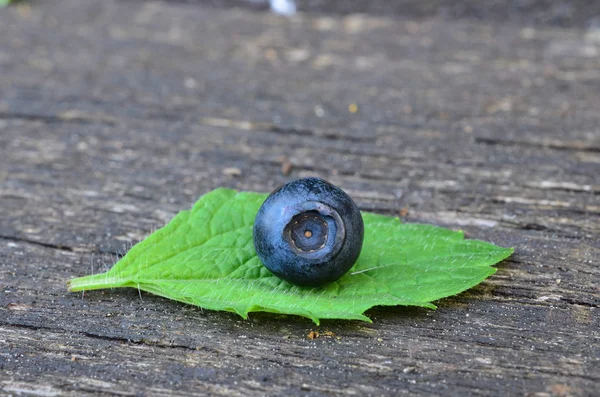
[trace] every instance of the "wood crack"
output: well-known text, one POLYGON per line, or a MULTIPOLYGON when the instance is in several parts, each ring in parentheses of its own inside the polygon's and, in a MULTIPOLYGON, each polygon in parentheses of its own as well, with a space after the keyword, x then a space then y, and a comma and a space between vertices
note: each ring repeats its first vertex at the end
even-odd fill
POLYGON ((288 135, 307 136, 325 139, 325 140, 340 141, 338 140, 353 142, 373 142, 373 139, 368 137, 351 136, 347 135, 342 135, 329 132, 317 132, 313 130, 309 129, 302 129, 290 127, 282 127, 274 125, 268 130, 273 133, 288 135))
POLYGON ((88 115, 78 112, 65 112, 64 114, 54 115, 46 115, 31 113, 0 112, 0 119, 5 120, 21 120, 38 122, 42 122, 47 124, 62 123, 68 123, 87 124, 91 125, 96 124, 102 124, 112 126, 116 125, 116 122, 105 116, 93 115, 88 115))
POLYGON ((57 249, 58 250, 74 252, 75 250, 80 251, 80 249, 76 249, 73 247, 60 244, 48 243, 20 237, 3 235, 0 235, 0 239, 8 240, 16 242, 22 242, 31 244, 47 248, 57 249))
POLYGON ((113 251, 109 250, 104 250, 97 247, 85 247, 75 246, 53 243, 44 242, 22 237, 6 235, 0 235, 0 239, 8 240, 10 241, 30 244, 46 248, 54 249, 62 251, 75 252, 95 253, 113 255, 119 258, 124 256, 122 252, 113 251))
POLYGON ((564 151, 578 151, 600 153, 600 145, 591 142, 579 141, 569 141, 569 142, 551 139, 541 139, 538 141, 514 140, 508 140, 489 137, 475 137, 473 142, 488 145, 511 146, 518 146, 531 147, 546 148, 564 151))
POLYGON ((114 342, 119 342, 137 345, 143 345, 151 347, 155 347, 169 349, 183 349, 196 351, 200 349, 205 350, 211 350, 204 347, 199 348, 181 344, 168 344, 150 341, 143 338, 135 339, 114 335, 105 335, 88 331, 73 330, 46 326, 42 325, 36 325, 24 323, 2 322, 1 325, 5 326, 31 330, 36 331, 42 330, 54 333, 61 333, 77 334, 96 339, 114 342))

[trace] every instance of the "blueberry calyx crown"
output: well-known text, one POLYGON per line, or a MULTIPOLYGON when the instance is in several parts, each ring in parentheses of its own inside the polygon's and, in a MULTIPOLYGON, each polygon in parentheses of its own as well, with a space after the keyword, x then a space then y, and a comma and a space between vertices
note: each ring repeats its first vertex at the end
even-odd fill
POLYGON ((335 256, 342 246, 345 239, 345 226, 337 211, 325 204, 315 201, 307 201, 299 205, 294 209, 297 213, 293 215, 290 221, 283 230, 283 237, 294 251, 299 255, 306 256, 315 256, 310 254, 324 250, 328 250, 329 255, 335 256))
POLYGON ((284 236, 293 248, 299 251, 299 253, 306 252, 313 252, 322 249, 326 244, 329 230, 327 222, 318 212, 314 211, 304 212, 293 217, 291 221, 284 230, 284 236))
POLYGON ((282 186, 271 193, 257 213, 253 230, 253 239, 256 252, 263 265, 277 276, 291 283, 302 286, 320 286, 338 279, 352 267, 358 258, 362 247, 364 228, 362 218, 356 205, 344 191, 322 179, 310 177, 296 180, 282 186))

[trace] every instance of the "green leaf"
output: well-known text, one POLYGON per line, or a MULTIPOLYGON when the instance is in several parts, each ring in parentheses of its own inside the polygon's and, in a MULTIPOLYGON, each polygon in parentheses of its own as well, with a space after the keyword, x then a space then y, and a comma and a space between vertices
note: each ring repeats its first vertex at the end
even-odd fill
POLYGON ((363 213, 365 228, 364 244, 359 260, 349 272, 336 282, 320 288, 301 288, 288 283, 275 276, 262 265, 255 252, 252 239, 252 227, 256 213, 267 195, 219 188, 201 197, 191 210, 181 212, 169 223, 135 246, 108 272, 70 280, 69 287, 71 291, 121 287, 137 288, 157 295, 209 309, 235 312, 246 319, 249 312, 259 311, 300 315, 311 319, 318 324, 320 319, 352 319, 370 321, 363 313, 371 307, 381 305, 406 305, 436 308, 431 302, 461 292, 478 284, 497 270, 491 266, 510 256, 512 250, 475 240, 464 240, 462 233, 427 225, 415 224, 403 224, 396 218, 370 213, 363 213))
POLYGON ((3 7, 8 5, 11 1, 12 0, 0 0, 0 7, 3 7))

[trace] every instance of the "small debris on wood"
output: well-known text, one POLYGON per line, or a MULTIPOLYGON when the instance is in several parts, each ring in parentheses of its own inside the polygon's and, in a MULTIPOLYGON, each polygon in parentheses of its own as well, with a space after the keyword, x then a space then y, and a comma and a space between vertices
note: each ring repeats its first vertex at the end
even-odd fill
POLYGON ((295 14, 297 10, 296 4, 294 0, 270 0, 270 6, 272 11, 277 14, 286 16, 290 16, 295 14))
POLYGON ((335 334, 333 332, 329 331, 325 331, 321 333, 320 333, 316 331, 312 331, 306 336, 310 339, 316 339, 320 337, 324 337, 331 338, 335 337, 335 334))
POLYGON ((403 207, 405 208, 400 209, 399 214, 402 217, 404 217, 408 215, 409 213, 409 209, 407 207, 403 207))
POLYGON ((325 112, 322 106, 318 105, 317 104, 314 108, 314 112, 316 116, 320 118, 324 116, 325 112))
POLYGON ((223 169, 222 172, 225 175, 231 177, 238 177, 242 176, 242 171, 240 168, 234 167, 230 167, 223 169))
POLYGON ((569 396, 574 394, 572 389, 567 385, 563 384, 553 384, 555 385, 551 386, 551 391, 553 396, 569 396))
POLYGON ((7 309, 15 311, 27 311, 31 309, 32 307, 31 305, 16 303, 10 303, 7 305, 7 309))
POLYGON ((282 175, 286 176, 290 175, 293 169, 293 164, 290 160, 290 159, 285 156, 281 156, 277 159, 281 162, 281 168, 280 168, 282 175))
POLYGON ((277 52, 275 49, 271 48, 267 48, 266 50, 265 48, 264 55, 265 59, 269 60, 270 61, 277 61, 279 57, 277 52))

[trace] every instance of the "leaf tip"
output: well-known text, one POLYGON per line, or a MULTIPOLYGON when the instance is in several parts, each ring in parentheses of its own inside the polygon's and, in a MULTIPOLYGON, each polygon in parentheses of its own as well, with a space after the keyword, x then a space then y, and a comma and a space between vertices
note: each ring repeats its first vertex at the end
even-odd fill
POLYGON ((508 258, 514 253, 515 249, 514 247, 507 248, 501 247, 499 248, 502 248, 502 253, 503 257, 500 259, 501 261, 506 259, 508 258))
POLYGON ((365 315, 363 315, 361 319, 359 320, 361 321, 365 321, 363 322, 371 323, 372 325, 373 321, 370 317, 369 317, 365 315))

